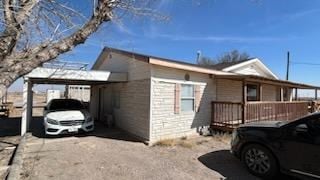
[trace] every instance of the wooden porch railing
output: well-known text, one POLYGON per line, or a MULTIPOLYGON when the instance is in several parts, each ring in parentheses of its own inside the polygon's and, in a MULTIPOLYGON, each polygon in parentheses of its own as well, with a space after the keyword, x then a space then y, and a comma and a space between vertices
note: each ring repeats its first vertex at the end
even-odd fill
POLYGON ((242 103, 238 102, 222 102, 214 101, 216 102, 212 102, 212 116, 211 127, 223 130, 231 130, 236 127, 240 124, 242 123, 242 113, 243 107, 242 103))
POLYGON ((288 121, 293 120, 308 114, 308 108, 309 102, 305 101, 301 102, 249 102, 246 104, 235 102, 221 102, 213 101, 212 104, 212 118, 211 127, 216 129, 225 130, 231 130, 235 128, 239 125, 245 123, 264 121, 271 121, 275 120, 288 121), (245 109, 245 112, 242 110, 245 109))

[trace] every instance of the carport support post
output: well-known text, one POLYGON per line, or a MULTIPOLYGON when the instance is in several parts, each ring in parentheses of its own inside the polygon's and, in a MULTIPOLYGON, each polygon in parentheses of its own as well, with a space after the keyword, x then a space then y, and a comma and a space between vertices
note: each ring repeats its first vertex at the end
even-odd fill
POLYGON ((33 97, 32 86, 33 86, 31 82, 27 79, 24 79, 23 92, 23 108, 21 124, 21 135, 24 135, 29 129, 30 122, 32 118, 33 97))

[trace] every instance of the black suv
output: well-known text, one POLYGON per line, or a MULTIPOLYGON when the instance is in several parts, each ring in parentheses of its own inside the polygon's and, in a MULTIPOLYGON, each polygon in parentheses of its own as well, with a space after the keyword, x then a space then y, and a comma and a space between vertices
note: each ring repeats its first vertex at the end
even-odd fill
POLYGON ((275 178, 279 172, 303 178, 320 179, 320 113, 315 113, 291 122, 273 121, 245 124, 234 130, 231 145, 231 153, 240 158, 250 172, 255 175, 267 179, 275 178))

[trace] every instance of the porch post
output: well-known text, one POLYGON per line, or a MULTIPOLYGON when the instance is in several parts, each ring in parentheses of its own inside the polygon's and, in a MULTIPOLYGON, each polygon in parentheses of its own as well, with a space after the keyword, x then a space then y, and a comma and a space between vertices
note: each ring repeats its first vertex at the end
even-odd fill
POLYGON ((295 101, 299 100, 298 99, 298 88, 295 88, 295 101))
POLYGON ((315 89, 315 100, 318 100, 318 89, 315 89))
POLYGON ((288 97, 288 101, 292 102, 293 100, 293 88, 288 88, 287 91, 288 97))
POLYGON ((280 89, 280 101, 283 102, 284 100, 284 88, 282 86, 280 89))
POLYGON ((259 101, 263 101, 263 84, 260 84, 259 89, 259 101))
POLYGON ((24 81, 23 90, 23 107, 21 123, 21 135, 24 135, 29 129, 30 122, 32 118, 32 110, 33 102, 32 82, 28 81, 30 80, 25 79, 24 81))
POLYGON ((241 89, 243 89, 242 92, 242 99, 243 97, 242 104, 243 109, 242 112, 242 124, 244 124, 246 120, 246 113, 247 107, 246 109, 247 101, 247 85, 245 80, 243 80, 242 83, 243 88, 241 89))

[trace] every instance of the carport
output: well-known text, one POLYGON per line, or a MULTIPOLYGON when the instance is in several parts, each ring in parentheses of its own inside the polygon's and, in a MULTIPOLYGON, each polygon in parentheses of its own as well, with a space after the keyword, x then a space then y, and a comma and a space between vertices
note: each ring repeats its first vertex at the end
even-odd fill
POLYGON ((33 97, 33 93, 32 91, 33 85, 38 84, 57 84, 62 85, 91 85, 104 84, 116 82, 127 82, 127 73, 116 73, 108 71, 93 71, 79 70, 58 68, 54 68, 38 67, 28 74, 24 76, 23 95, 23 108, 21 124, 21 135, 24 135, 29 129, 30 122, 32 118, 33 97))

